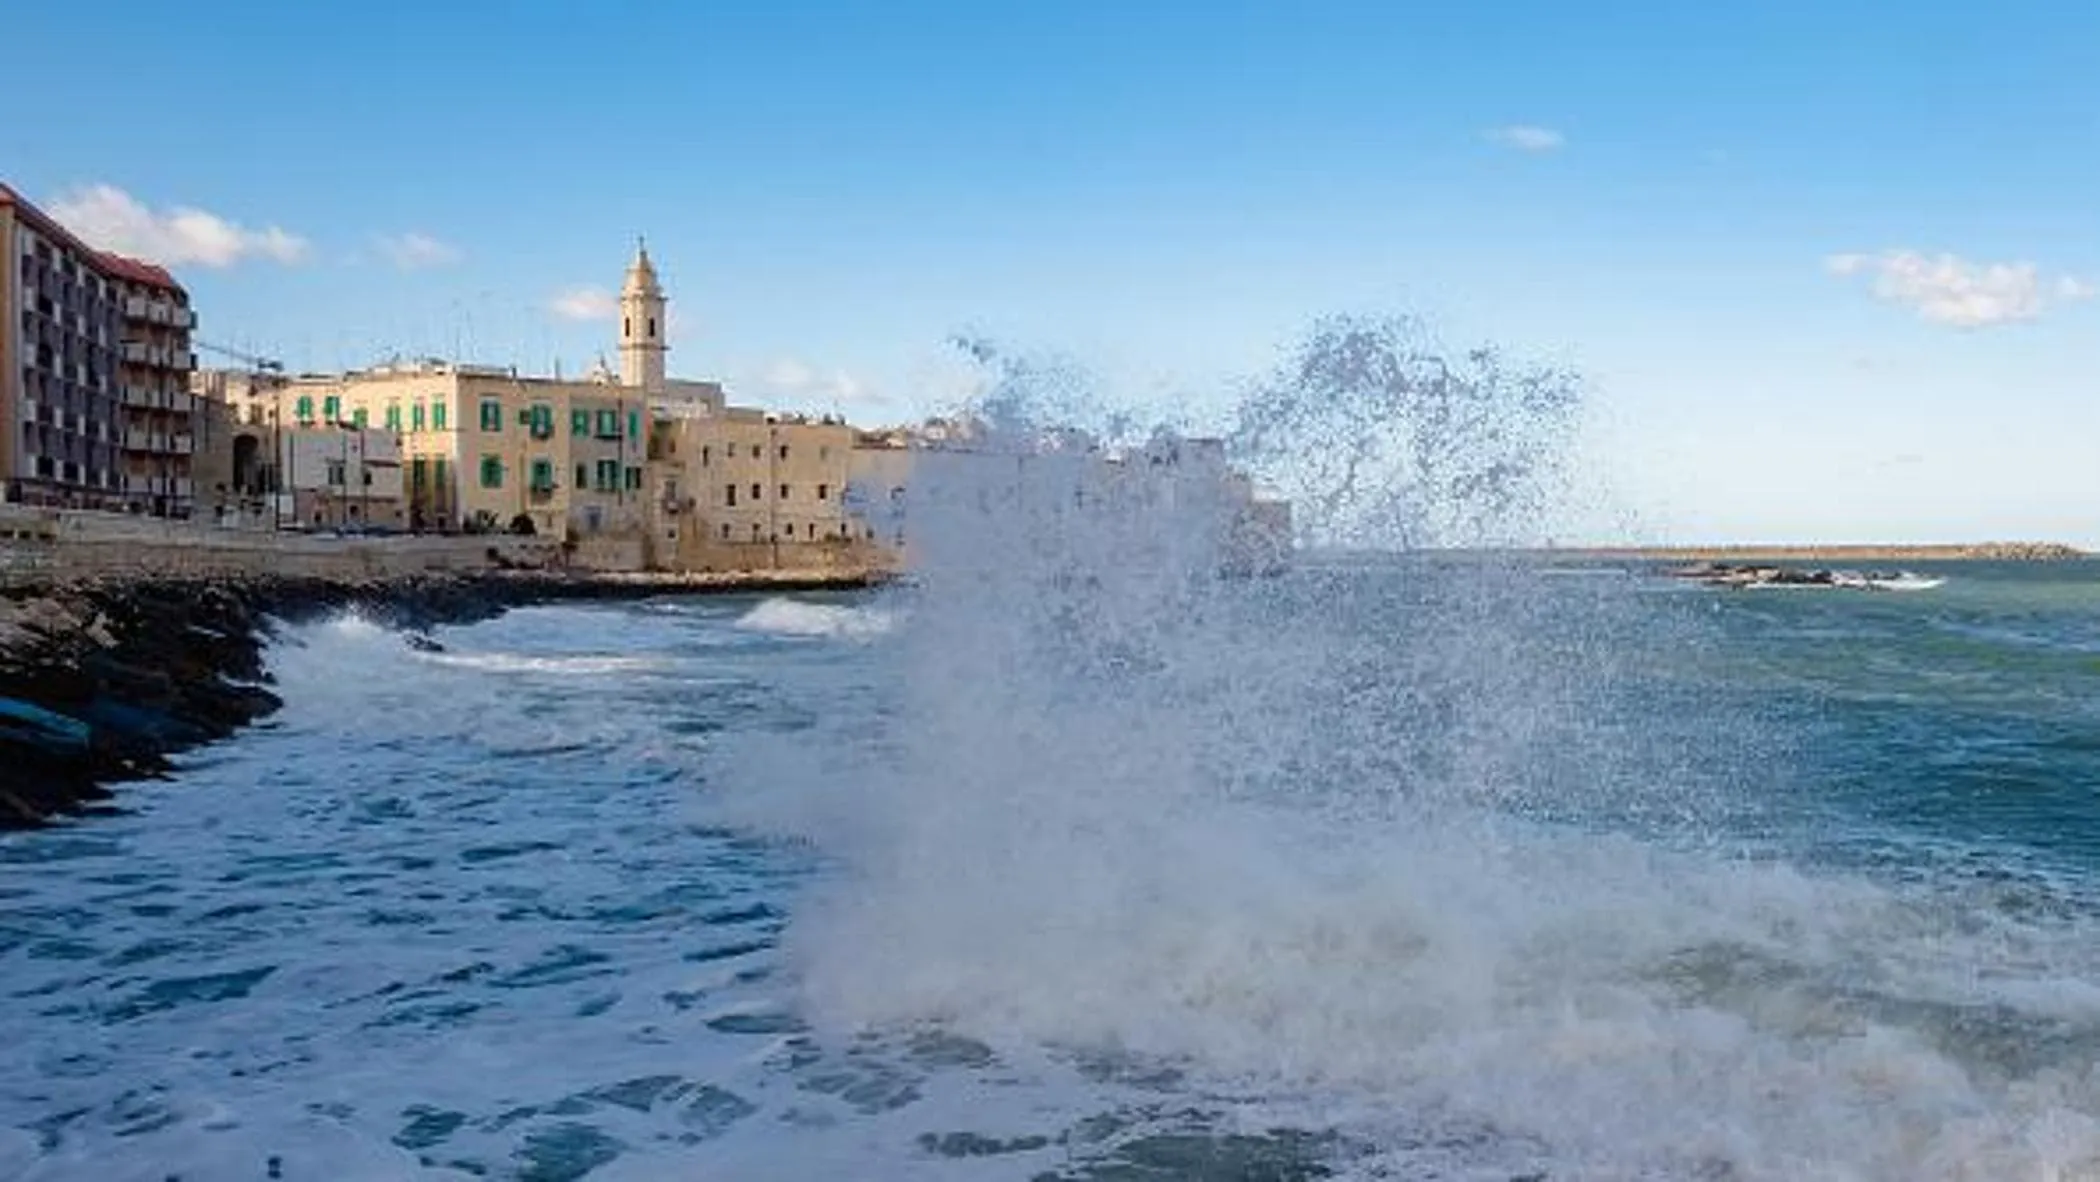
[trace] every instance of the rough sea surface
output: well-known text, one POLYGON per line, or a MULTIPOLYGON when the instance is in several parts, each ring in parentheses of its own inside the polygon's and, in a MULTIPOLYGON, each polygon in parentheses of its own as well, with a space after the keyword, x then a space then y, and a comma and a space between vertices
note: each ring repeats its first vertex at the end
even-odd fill
POLYGON ((1950 564, 1932 591, 1712 590, 1622 573, 1379 561, 1314 563, 1278 580, 1018 586, 1011 576, 868 597, 720 598, 537 608, 438 633, 435 653, 352 617, 291 630, 271 655, 287 708, 266 726, 185 758, 170 782, 125 787, 121 813, 0 840, 0 1178, 49 1180, 1306 1178, 2056 1180, 2100 1175, 2100 568, 1950 564))

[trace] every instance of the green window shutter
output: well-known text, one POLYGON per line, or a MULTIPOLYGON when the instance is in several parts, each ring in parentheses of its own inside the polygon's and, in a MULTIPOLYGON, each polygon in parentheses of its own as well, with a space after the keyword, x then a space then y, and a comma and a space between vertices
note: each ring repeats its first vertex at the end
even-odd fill
POLYGON ((626 470, 626 488, 631 491, 638 490, 642 487, 643 469, 635 466, 629 466, 626 470))
POLYGON ((493 399, 484 399, 480 404, 480 426, 484 432, 500 432, 503 426, 502 419, 502 407, 500 401, 493 399))
POLYGON ((354 426, 361 430, 368 426, 368 411, 361 407, 353 410, 352 419, 354 426))
POLYGON ((426 419, 426 412, 424 404, 416 401, 411 407, 412 429, 417 432, 424 430, 426 419))
POLYGON ((482 457, 480 464, 480 483, 483 488, 495 489, 502 487, 503 467, 501 458, 491 455, 482 457))
POLYGON ((574 487, 580 490, 588 487, 588 469, 586 464, 580 462, 575 465, 574 487))
POLYGON ((590 428, 590 415, 588 410, 582 409, 572 409, 570 417, 572 435, 579 436, 588 435, 590 428))
POLYGON ((338 396, 327 396, 323 402, 323 417, 326 422, 333 423, 340 421, 341 401, 338 396))
POLYGON ((531 488, 541 491, 551 491, 554 486, 554 474, 551 460, 543 458, 534 458, 531 463, 531 488))
POLYGON ((432 428, 441 432, 446 429, 447 425, 448 404, 441 401, 433 402, 431 410, 432 418, 432 428))
POLYGON ((401 431, 402 421, 401 407, 397 404, 391 404, 386 408, 385 417, 385 425, 388 430, 396 432, 401 431))
POLYGON ((302 423, 310 423, 314 416, 314 401, 310 395, 302 395, 297 399, 295 412, 297 420, 302 423))
POLYGON ((630 410, 628 416, 628 438, 638 439, 642 436, 641 423, 641 415, 639 410, 630 410))

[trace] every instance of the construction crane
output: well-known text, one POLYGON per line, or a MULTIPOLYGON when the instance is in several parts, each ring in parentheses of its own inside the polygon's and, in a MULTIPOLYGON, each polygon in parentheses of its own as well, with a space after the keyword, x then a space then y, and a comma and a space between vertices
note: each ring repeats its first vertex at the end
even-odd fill
POLYGON ((284 366, 281 361, 251 354, 226 346, 200 340, 193 340, 192 344, 196 348, 242 362, 258 374, 265 373, 282 374, 284 366))

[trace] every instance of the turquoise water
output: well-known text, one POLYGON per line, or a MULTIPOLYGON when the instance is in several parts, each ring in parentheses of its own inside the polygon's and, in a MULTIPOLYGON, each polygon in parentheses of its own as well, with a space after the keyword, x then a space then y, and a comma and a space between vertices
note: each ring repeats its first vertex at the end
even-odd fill
POLYGON ((545 607, 441 633, 434 654, 353 618, 296 629, 272 656, 288 707, 266 726, 185 759, 170 782, 126 788, 127 813, 0 841, 0 1174, 28 1179, 735 1178, 2100 1178, 2100 568, 1953 564, 1930 592, 1718 591, 1629 576, 1433 575, 1402 565, 1323 569, 1195 597, 1125 581, 1029 606, 997 591, 545 607))

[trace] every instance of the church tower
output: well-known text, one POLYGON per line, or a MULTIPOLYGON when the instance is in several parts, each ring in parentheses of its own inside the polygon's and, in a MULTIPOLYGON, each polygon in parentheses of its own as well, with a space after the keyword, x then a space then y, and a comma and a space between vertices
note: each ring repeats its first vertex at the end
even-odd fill
POLYGON ((661 393, 665 385, 665 298, 644 243, 638 240, 637 255, 627 271, 620 299, 621 330, 620 345, 622 384, 643 389, 652 394, 661 393))

